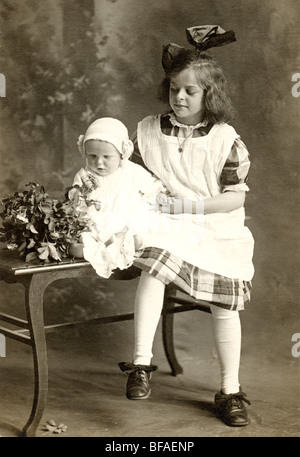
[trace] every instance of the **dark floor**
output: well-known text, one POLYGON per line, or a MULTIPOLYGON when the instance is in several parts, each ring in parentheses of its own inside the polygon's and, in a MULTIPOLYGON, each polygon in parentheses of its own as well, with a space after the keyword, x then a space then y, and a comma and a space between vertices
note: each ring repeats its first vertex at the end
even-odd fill
MULTIPOLYGON (((190 437, 299 437, 299 359, 292 356, 289 330, 287 326, 282 328, 281 340, 284 344, 276 344, 276 333, 273 329, 263 336, 254 335, 247 322, 246 311, 242 317, 244 331, 241 370, 241 384, 252 404, 248 408, 251 423, 248 427, 232 428, 225 425, 214 415, 213 406, 214 393, 219 389, 219 368, 212 340, 211 316, 198 311, 176 315, 176 348, 178 358, 184 369, 184 374, 172 377, 162 347, 160 327, 155 342, 153 363, 159 364, 159 369, 153 376, 151 398, 146 401, 128 401, 125 396, 126 375, 118 370, 117 362, 131 359, 133 341, 132 332, 132 321, 110 324, 100 327, 85 327, 80 329, 66 330, 48 335, 49 385, 48 403, 37 433, 38 437, 190 437), (57 434, 45 430, 44 424, 52 418, 57 424, 64 423, 67 427, 67 431, 57 434)), ((7 340, 6 357, 0 358, 0 396, 1 400, 0 435, 4 437, 17 437, 29 417, 33 392, 33 378, 31 348, 11 340, 7 340)), ((117 287, 116 300, 124 300, 123 286, 117 287)), ((135 289, 134 281, 125 298, 131 300, 135 289)), ((250 317, 256 314, 253 309, 250 317)))

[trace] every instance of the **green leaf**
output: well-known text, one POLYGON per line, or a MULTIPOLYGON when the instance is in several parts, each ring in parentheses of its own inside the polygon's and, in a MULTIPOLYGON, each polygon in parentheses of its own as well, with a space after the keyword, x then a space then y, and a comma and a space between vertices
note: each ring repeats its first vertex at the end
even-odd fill
POLYGON ((47 214, 51 213, 52 209, 52 208, 51 204, 47 203, 42 203, 44 204, 40 204, 39 206, 42 212, 45 212, 43 213, 47 214))
POLYGON ((56 249, 54 244, 49 243, 48 246, 50 252, 50 256, 55 260, 61 260, 61 259, 56 249))
POLYGON ((49 255, 49 249, 47 245, 46 247, 40 248, 38 248, 38 253, 39 251, 38 257, 42 260, 48 259, 49 255))
POLYGON ((38 232, 32 224, 30 224, 29 228, 32 233, 38 234, 38 232))
POLYGON ((25 260, 27 262, 31 262, 33 260, 37 259, 37 256, 36 252, 30 252, 32 253, 27 254, 25 260))
POLYGON ((23 241, 19 247, 18 246, 18 251, 21 252, 25 249, 27 243, 25 242, 27 241, 23 241))
POLYGON ((27 249, 31 249, 36 243, 35 240, 31 239, 29 239, 29 243, 27 247, 27 249))

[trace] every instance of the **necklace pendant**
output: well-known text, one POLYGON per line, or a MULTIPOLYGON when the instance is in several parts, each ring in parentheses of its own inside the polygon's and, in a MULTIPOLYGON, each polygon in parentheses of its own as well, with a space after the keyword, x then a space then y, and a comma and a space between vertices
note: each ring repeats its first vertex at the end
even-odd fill
POLYGON ((179 147, 178 150, 179 153, 182 153, 183 150, 182 147, 179 147))

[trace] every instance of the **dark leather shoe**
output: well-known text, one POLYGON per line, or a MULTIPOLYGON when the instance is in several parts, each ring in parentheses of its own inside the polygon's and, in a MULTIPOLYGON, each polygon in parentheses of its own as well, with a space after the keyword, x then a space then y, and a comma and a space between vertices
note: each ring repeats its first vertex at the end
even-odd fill
POLYGON ((245 398, 246 394, 240 391, 240 392, 232 394, 225 394, 221 391, 215 395, 215 406, 217 414, 224 422, 226 424, 233 427, 240 426, 244 426, 249 424, 249 420, 247 415, 247 411, 243 402, 244 402, 250 405, 250 401, 245 398))
POLYGON ((126 389, 126 395, 128 399, 135 400, 141 400, 149 398, 151 391, 149 381, 151 378, 153 370, 154 372, 158 367, 154 365, 135 365, 131 363, 122 362, 118 364, 121 370, 127 373, 128 377, 126 389))

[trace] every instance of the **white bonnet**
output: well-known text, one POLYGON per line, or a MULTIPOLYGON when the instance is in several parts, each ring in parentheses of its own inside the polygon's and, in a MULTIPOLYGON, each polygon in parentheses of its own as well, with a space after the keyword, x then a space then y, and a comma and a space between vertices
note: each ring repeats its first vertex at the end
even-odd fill
POLYGON ((89 126, 85 134, 79 136, 77 143, 80 154, 84 157, 85 155, 85 142, 92 139, 104 141, 113 144, 120 153, 123 159, 128 159, 132 153, 134 148, 133 144, 128 135, 128 131, 125 125, 120 121, 114 118, 105 117, 96 120, 89 126))

